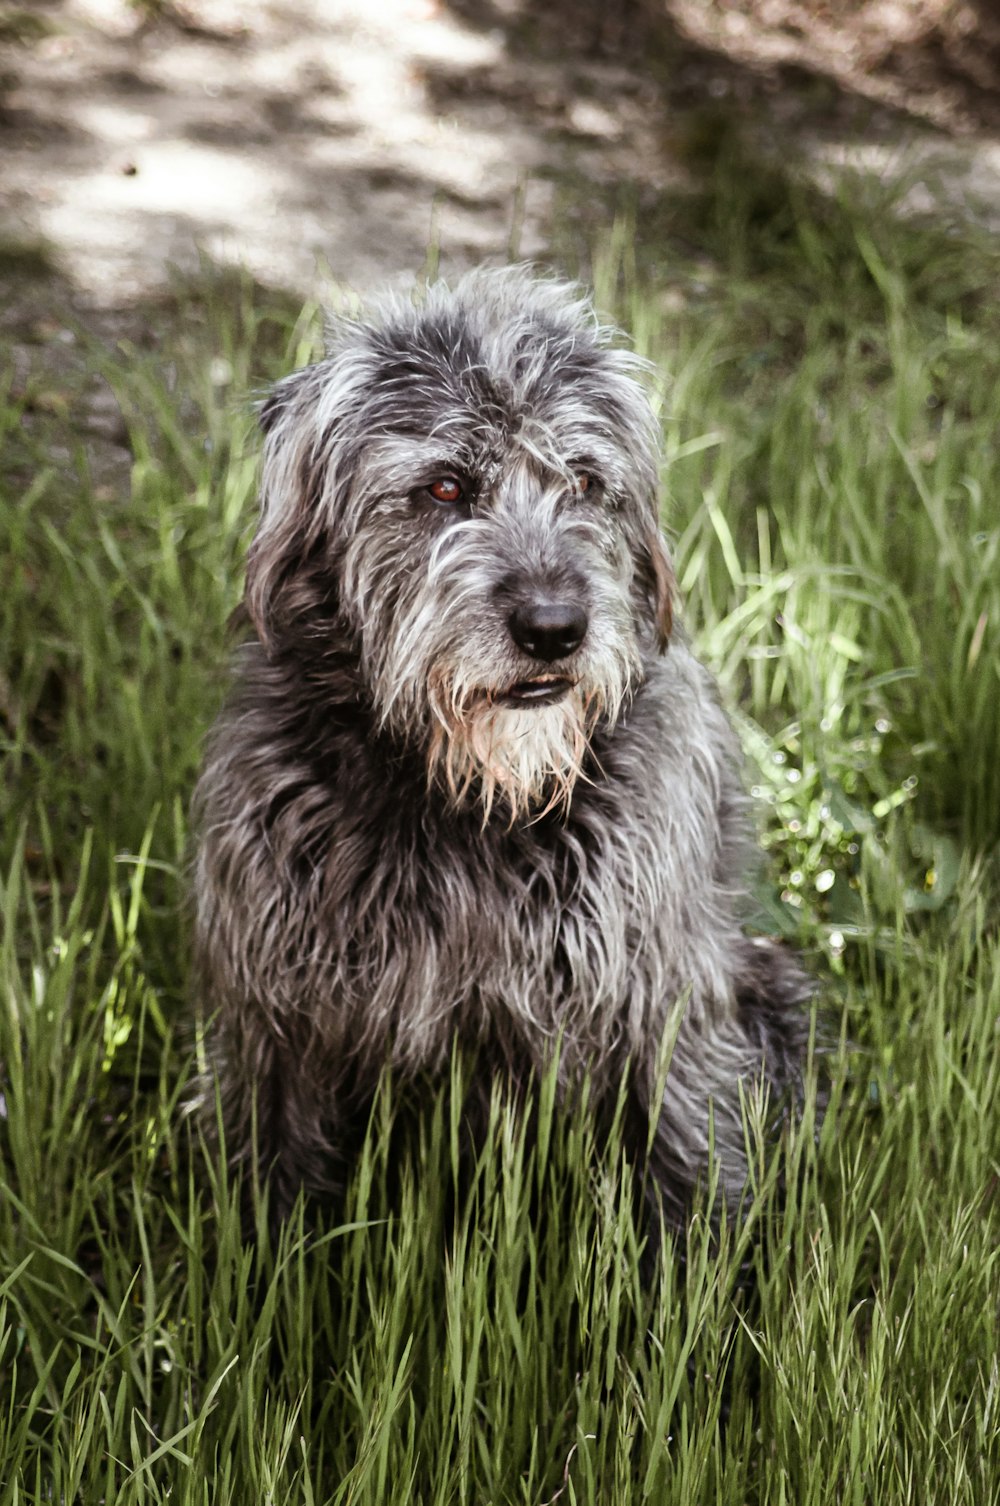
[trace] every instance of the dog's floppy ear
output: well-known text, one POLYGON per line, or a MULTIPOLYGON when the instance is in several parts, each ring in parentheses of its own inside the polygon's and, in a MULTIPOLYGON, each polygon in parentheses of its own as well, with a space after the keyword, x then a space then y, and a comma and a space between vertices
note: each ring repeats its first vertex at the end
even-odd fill
POLYGON ((317 411, 318 367, 307 367, 281 380, 259 409, 259 422, 265 437, 260 490, 260 520, 247 557, 244 603, 261 641, 267 645, 273 642, 275 627, 292 605, 286 601, 288 583, 312 552, 322 531, 321 492, 325 457, 317 411))
POLYGON ((658 528, 654 524, 645 538, 643 552, 647 566, 648 585, 652 602, 657 632, 657 646, 662 653, 668 646, 673 628, 674 602, 677 586, 675 574, 665 542, 658 528))

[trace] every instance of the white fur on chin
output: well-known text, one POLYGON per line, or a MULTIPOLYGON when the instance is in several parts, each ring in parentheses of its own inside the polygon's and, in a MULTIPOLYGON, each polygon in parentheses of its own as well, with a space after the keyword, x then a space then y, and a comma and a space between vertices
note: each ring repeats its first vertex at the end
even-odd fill
POLYGON ((450 794, 458 802, 477 784, 486 823, 499 797, 507 802, 511 822, 568 807, 582 768, 590 737, 601 710, 597 697, 576 687, 556 703, 526 708, 498 703, 482 696, 463 707, 448 706, 446 715, 440 715, 431 746, 431 777, 440 770, 450 794))

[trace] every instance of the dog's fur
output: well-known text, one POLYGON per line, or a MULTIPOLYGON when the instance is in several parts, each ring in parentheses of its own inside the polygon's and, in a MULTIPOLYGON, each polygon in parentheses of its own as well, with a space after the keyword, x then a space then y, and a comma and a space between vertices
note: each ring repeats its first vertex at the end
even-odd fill
POLYGON ((261 520, 249 554, 245 603, 256 632, 238 651, 234 691, 213 735, 198 792, 196 972, 230 1157, 239 1164, 256 1154, 282 1210, 301 1186, 323 1197, 342 1186, 346 1148, 386 1063, 406 1079, 443 1069, 457 1040, 521 1084, 556 1055, 565 1087, 589 1074, 593 1102, 613 1100, 627 1068, 638 1122, 647 1121, 663 1036, 677 1031, 650 1164, 669 1215, 680 1219, 714 1141, 724 1196, 735 1207, 747 1178, 740 1088, 761 1081, 781 1095, 798 1082, 808 1033, 807 979, 778 945, 744 936, 739 919, 749 845, 737 747, 710 680, 672 620, 673 573, 658 525, 658 450, 639 360, 618 347, 574 289, 515 270, 472 273, 451 290, 435 284, 416 302, 391 297, 334 329, 328 358, 281 381, 260 414, 265 436, 261 520), (584 638, 539 658, 513 635, 516 612, 536 614, 583 609, 584 638), (568 682, 552 704, 522 703, 544 674, 568 682))

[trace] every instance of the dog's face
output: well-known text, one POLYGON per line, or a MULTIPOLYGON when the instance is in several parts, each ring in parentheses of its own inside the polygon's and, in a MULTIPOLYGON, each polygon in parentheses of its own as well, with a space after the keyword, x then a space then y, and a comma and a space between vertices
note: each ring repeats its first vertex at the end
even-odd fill
POLYGON ((589 310, 567 287, 514 272, 472 274, 452 290, 432 286, 422 305, 386 304, 370 319, 340 326, 328 359, 281 382, 261 414, 266 434, 261 523, 248 560, 247 604, 263 641, 322 664, 324 636, 350 642, 379 724, 424 749, 430 776, 457 800, 480 798, 485 820, 496 805, 511 822, 569 800, 595 725, 614 720, 642 672, 643 660, 664 646, 670 627, 672 577, 657 520, 657 453, 651 413, 631 356, 610 347, 589 310))

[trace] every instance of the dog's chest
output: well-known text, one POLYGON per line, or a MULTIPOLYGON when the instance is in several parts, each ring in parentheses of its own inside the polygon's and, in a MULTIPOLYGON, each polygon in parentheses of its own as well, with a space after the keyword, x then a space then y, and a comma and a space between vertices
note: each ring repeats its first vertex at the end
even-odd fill
POLYGON ((398 824, 394 842, 371 851, 364 881, 341 890, 341 977, 370 1022, 379 1022, 396 1065, 418 1069, 445 1061, 456 1034, 471 1041, 486 1037, 516 1040, 542 1060, 558 1036, 570 1053, 575 1041, 588 1058, 620 1027, 618 1015, 634 991, 655 899, 612 843, 599 846, 587 832, 554 824, 535 831, 483 833, 479 822, 432 827, 425 822, 407 832, 398 824))

